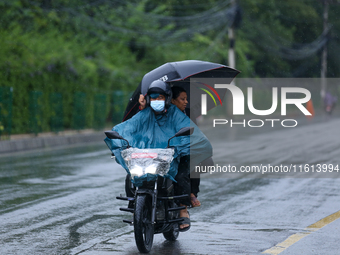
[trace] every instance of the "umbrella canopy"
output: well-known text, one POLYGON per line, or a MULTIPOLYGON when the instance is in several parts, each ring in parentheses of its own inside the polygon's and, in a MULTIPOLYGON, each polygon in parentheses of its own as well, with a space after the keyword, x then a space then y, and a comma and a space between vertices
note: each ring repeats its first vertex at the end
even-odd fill
MULTIPOLYGON (((230 83, 239 72, 239 71, 224 65, 204 61, 192 60, 185 60, 187 61, 171 62, 164 64, 144 75, 143 79, 130 99, 124 115, 124 121, 132 117, 138 110, 138 99, 140 94, 146 95, 148 89, 150 84, 155 80, 160 79, 171 84, 171 86, 182 86, 186 90, 188 94, 188 98, 190 98, 190 78, 229 78, 230 83)), ((190 107, 190 101, 187 107, 190 107)), ((191 116, 194 118, 198 116, 191 116)))
POLYGON ((206 78, 225 78, 229 77, 233 78, 240 72, 224 65, 208 62, 195 60, 185 60, 187 61, 171 62, 167 63, 155 69, 144 75, 141 84, 141 90, 142 94, 146 94, 149 86, 154 80, 161 79, 166 82, 182 81, 188 78, 192 77, 199 78, 197 77, 206 78))

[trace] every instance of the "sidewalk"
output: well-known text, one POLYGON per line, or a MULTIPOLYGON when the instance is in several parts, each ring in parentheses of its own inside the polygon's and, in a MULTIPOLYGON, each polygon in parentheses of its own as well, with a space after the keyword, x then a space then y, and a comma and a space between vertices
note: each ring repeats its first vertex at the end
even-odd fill
POLYGON ((0 154, 12 153, 45 148, 52 148, 62 146, 77 144, 101 142, 105 137, 104 131, 95 131, 91 129, 87 129, 85 130, 75 131, 73 130, 56 133, 40 133, 36 136, 30 134, 16 135, 12 135, 10 140, 6 140, 0 141, 0 154))

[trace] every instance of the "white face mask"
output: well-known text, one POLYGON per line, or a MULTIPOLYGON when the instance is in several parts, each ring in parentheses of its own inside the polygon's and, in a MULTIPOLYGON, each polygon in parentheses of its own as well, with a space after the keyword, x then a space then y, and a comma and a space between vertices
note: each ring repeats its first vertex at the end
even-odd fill
POLYGON ((157 100, 153 100, 155 101, 151 101, 150 104, 151 107, 154 111, 159 112, 163 111, 165 107, 165 101, 161 100, 163 101, 157 100))

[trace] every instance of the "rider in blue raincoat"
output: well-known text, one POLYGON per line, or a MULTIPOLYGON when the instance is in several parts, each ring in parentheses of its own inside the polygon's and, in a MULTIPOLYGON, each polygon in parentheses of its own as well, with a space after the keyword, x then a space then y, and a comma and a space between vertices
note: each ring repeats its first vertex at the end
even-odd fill
MULTIPOLYGON (((171 103, 172 94, 170 85, 160 80, 156 80, 150 84, 146 97, 147 107, 128 120, 115 126, 112 130, 116 131, 129 142, 130 146, 141 149, 148 148, 166 148, 168 139, 174 136, 181 128, 191 126, 195 127, 194 132, 191 136, 177 137, 171 140, 170 145, 175 148, 174 159, 167 177, 171 179, 175 179, 176 184, 175 191, 175 195, 188 194, 188 199, 191 193, 190 189, 189 168, 189 155, 190 157, 190 165, 193 166, 197 165, 202 161, 212 156, 212 148, 210 142, 195 124, 182 112, 177 107, 171 103)), ((114 154, 118 163, 128 170, 122 157, 120 151, 127 148, 127 143, 123 140, 106 138, 105 141, 109 148, 114 154)), ((149 176, 145 175, 136 179, 132 180, 137 187, 145 180, 148 180, 149 176)), ((182 203, 190 206, 190 199, 182 203)))
MULTIPOLYGON (((112 130, 116 131, 130 143, 130 146, 142 149, 147 148, 167 148, 168 139, 175 135, 181 128, 191 126, 195 127, 194 132, 191 136, 177 137, 171 140, 171 146, 175 146, 175 152, 174 159, 190 155, 191 165, 193 166, 212 156, 212 148, 210 143, 206 137, 188 117, 175 106, 170 103, 172 94, 170 87, 167 83, 157 80, 150 86, 147 94, 147 98, 153 92, 159 92, 164 93, 162 88, 158 88, 164 84, 170 91, 165 90, 167 98, 164 102, 164 108, 157 112, 152 107, 148 107, 138 113, 128 120, 115 126, 112 130)), ((111 151, 115 154, 117 162, 123 166, 127 170, 125 163, 120 154, 120 151, 127 148, 127 143, 122 140, 112 140, 105 137, 105 141, 111 151)), ((176 176, 178 160, 174 160, 168 177, 172 179, 176 176)), ((150 101, 146 104, 150 105, 150 101)))

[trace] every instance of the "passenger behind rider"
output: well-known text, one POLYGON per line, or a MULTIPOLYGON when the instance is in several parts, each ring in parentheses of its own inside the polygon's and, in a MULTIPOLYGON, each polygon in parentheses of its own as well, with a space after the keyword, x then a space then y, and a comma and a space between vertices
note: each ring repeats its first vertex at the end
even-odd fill
MULTIPOLYGON (((175 86, 171 88, 172 90, 172 94, 173 94, 171 102, 175 105, 185 114, 190 118, 190 110, 186 107, 188 103, 187 93, 185 89, 182 87, 175 86)), ((190 198, 192 207, 197 207, 201 205, 200 201, 197 199, 199 190, 200 180, 199 174, 198 172, 197 176, 192 176, 190 179, 191 187, 191 191, 190 198)), ((194 118, 193 122, 197 125, 196 121, 194 118)))

